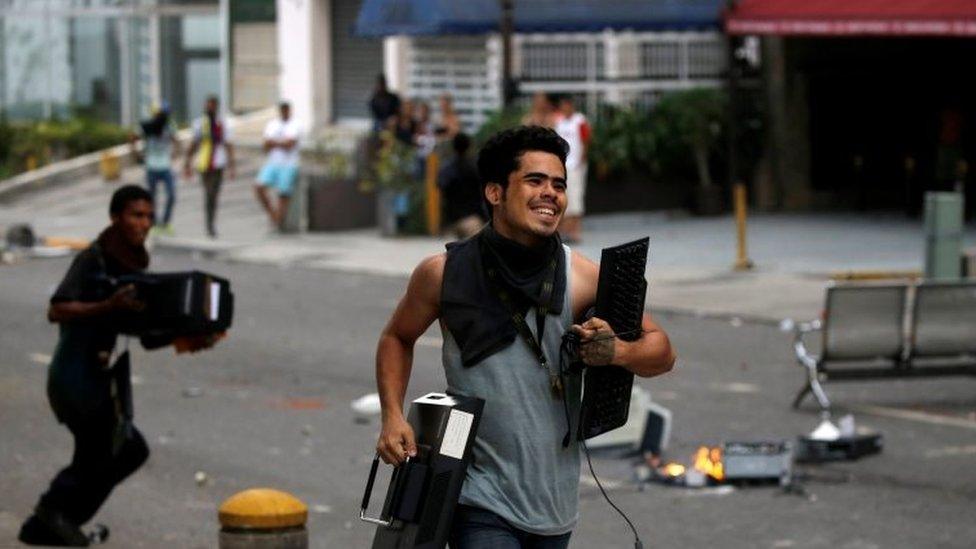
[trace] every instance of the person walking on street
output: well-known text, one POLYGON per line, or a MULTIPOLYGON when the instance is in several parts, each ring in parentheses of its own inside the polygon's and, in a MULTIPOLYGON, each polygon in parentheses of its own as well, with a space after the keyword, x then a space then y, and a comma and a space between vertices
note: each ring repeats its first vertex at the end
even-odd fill
POLYGON ((645 378, 670 371, 676 358, 666 333, 645 313, 640 338, 632 342, 616 338, 607 322, 595 317, 578 324, 596 300, 599 266, 561 243, 556 229, 567 203, 565 158, 569 146, 551 129, 524 126, 496 133, 482 148, 478 162, 485 200, 491 207, 491 222, 474 237, 448 245, 447 251, 424 259, 414 270, 405 293, 380 336, 377 349, 376 374, 383 419, 376 450, 386 463, 399 464, 417 453, 415 433, 402 412, 416 341, 438 319, 443 333, 442 360, 449 393, 481 398, 486 401, 448 540, 452 549, 478 549, 488 547, 565 549, 578 518, 580 449, 566 418, 580 415, 582 375, 575 371, 560 377, 557 368, 562 337, 570 329, 580 337, 580 360, 593 367, 615 364, 645 378))
POLYGON ((254 188, 257 199, 267 213, 272 224, 278 230, 282 230, 287 214, 291 197, 294 191, 299 175, 300 152, 299 147, 300 128, 291 116, 290 105, 282 101, 279 105, 279 117, 271 121, 266 125, 263 136, 263 147, 268 156, 257 177, 257 182, 254 188), (274 190, 278 197, 277 206, 273 206, 271 198, 268 194, 268 190, 274 190))
POLYGON ((216 221, 219 194, 225 169, 230 180, 235 178, 235 166, 234 151, 231 144, 232 134, 226 121, 219 117, 218 110, 219 103, 216 96, 211 95, 206 99, 203 116, 193 122, 193 139, 185 157, 184 168, 184 177, 190 179, 193 168, 199 173, 205 196, 205 219, 207 234, 212 238, 217 238, 216 221))
POLYGON ((559 99, 554 130, 569 144, 569 152, 566 159, 568 205, 559 230, 568 243, 579 243, 582 235, 582 217, 584 213, 587 172, 588 149, 591 136, 590 126, 585 116, 581 113, 576 111, 572 97, 567 95, 559 99))
MULTIPOLYGON (((59 338, 48 369, 47 392, 49 403, 58 421, 66 425, 74 440, 74 450, 70 464, 59 472, 39 500, 32 515, 22 525, 17 539, 29 545, 66 546, 87 546, 98 537, 107 538, 108 529, 101 525, 94 534, 85 534, 80 527, 93 517, 115 487, 138 469, 148 458, 149 450, 144 437, 132 422, 128 341, 120 353, 116 346, 122 316, 143 309, 144 304, 137 299, 134 286, 127 285, 114 290, 108 282, 111 278, 143 272, 151 260, 144 244, 152 224, 154 210, 150 194, 140 186, 125 185, 112 194, 109 209, 111 223, 88 248, 78 254, 50 300, 47 317, 50 322, 59 323, 59 338)), ((199 350, 212 345, 215 339, 186 340, 188 350, 199 350)), ((142 340, 147 349, 161 347, 173 341, 142 340)))
MULTIPOLYGON (((153 221, 154 227, 168 234, 172 233, 171 220, 176 197, 175 182, 171 163, 180 153, 180 147, 176 137, 176 128, 169 116, 169 106, 165 102, 154 108, 150 118, 140 123, 141 135, 144 144, 142 155, 146 171, 147 188, 155 203, 157 195, 157 185, 162 182, 166 195, 166 200, 162 220, 155 214, 153 221)), ((133 135, 129 143, 134 151, 137 137, 133 135)))

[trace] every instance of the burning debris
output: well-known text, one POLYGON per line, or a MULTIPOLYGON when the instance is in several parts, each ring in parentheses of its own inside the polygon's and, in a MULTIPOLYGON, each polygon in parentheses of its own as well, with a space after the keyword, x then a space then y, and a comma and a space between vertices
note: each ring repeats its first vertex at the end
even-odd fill
POLYGON ((787 442, 727 442, 721 447, 700 446, 693 455, 690 467, 674 462, 650 467, 648 477, 642 480, 661 482, 665 484, 689 487, 712 486, 729 483, 775 481, 783 485, 788 484, 791 478, 792 468, 792 447, 787 442))
POLYGON ((733 484, 777 484, 784 487, 792 486, 794 479, 793 462, 804 463, 857 459, 863 456, 880 452, 882 445, 882 435, 854 427, 853 417, 845 416, 838 421, 839 427, 825 418, 811 434, 797 437, 796 444, 786 441, 731 441, 715 447, 701 446, 693 454, 689 465, 676 462, 662 463, 657 454, 645 454, 645 463, 638 467, 637 475, 639 482, 654 482, 668 485, 695 488, 733 484))

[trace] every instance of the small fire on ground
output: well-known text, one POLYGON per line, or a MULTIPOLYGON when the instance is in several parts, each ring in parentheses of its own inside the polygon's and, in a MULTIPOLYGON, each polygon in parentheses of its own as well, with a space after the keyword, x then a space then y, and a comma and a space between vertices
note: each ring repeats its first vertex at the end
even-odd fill
POLYGON ((690 468, 676 462, 670 462, 661 466, 656 469, 657 477, 662 480, 678 484, 694 485, 715 484, 723 482, 725 478, 722 459, 722 449, 717 447, 700 446, 693 455, 690 468))

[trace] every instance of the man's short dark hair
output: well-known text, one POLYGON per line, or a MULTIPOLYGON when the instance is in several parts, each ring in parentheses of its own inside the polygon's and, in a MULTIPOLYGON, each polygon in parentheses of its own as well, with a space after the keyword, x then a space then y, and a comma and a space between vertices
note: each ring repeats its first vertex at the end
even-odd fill
POLYGON ((109 212, 111 216, 121 215, 129 204, 135 201, 142 200, 153 203, 152 195, 145 189, 136 185, 126 185, 116 190, 113 194, 110 201, 109 212))
POLYGON ((482 148, 479 154, 477 165, 483 186, 489 183, 497 183, 507 189, 509 175, 517 170, 521 156, 528 151, 548 152, 558 157, 564 166, 569 149, 569 144, 553 130, 539 126, 518 126, 498 133, 491 137, 482 148))

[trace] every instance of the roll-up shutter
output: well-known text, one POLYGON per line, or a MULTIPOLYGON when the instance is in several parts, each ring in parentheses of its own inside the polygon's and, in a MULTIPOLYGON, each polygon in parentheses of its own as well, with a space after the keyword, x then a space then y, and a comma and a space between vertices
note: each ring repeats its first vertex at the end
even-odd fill
POLYGON ((367 120, 370 116, 367 104, 372 93, 377 75, 383 72, 383 43, 381 39, 360 38, 353 35, 353 28, 363 0, 332 0, 332 8, 333 118, 362 118, 367 120))

